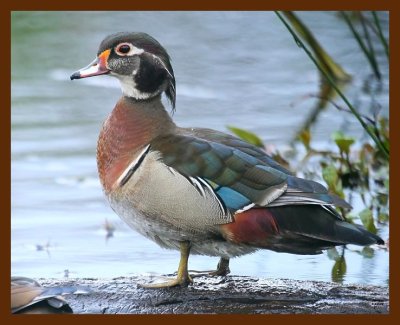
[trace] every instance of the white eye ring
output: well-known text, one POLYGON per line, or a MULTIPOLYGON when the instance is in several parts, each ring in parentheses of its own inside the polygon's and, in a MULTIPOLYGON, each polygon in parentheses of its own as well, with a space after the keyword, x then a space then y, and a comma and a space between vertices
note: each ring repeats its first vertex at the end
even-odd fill
POLYGON ((119 55, 124 56, 129 55, 129 54, 132 50, 132 45, 128 43, 119 43, 115 48, 115 52, 119 55))
POLYGON ((144 50, 136 47, 129 43, 124 42, 119 44, 115 47, 115 52, 120 56, 129 56, 138 55, 144 52, 144 50))

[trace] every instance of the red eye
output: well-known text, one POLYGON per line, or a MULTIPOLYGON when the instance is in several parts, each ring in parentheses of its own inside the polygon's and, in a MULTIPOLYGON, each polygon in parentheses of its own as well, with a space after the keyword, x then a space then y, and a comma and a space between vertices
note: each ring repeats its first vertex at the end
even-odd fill
POLYGON ((122 44, 118 46, 116 50, 118 54, 119 53, 122 54, 126 54, 130 52, 131 48, 132 47, 128 44, 122 44))

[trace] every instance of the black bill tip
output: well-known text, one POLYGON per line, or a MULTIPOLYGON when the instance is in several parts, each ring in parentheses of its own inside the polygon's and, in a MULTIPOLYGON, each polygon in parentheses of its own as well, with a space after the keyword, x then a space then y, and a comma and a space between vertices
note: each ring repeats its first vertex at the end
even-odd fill
POLYGON ((70 80, 79 79, 81 78, 81 75, 79 71, 76 72, 75 72, 70 76, 70 80))

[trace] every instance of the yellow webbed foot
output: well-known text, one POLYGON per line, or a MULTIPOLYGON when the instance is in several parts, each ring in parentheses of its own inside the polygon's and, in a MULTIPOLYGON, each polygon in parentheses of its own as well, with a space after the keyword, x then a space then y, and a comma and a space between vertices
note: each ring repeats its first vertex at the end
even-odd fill
POLYGON ((191 276, 193 277, 206 276, 225 276, 230 273, 229 264, 229 260, 230 259, 221 257, 216 270, 207 271, 203 271, 189 270, 189 272, 193 273, 197 273, 194 275, 191 276))
POLYGON ((176 279, 169 279, 168 281, 157 283, 139 284, 140 287, 145 288, 151 288, 155 289, 160 288, 169 288, 179 286, 183 287, 187 287, 188 285, 194 283, 188 272, 188 260, 190 252, 190 243, 186 241, 180 243, 180 250, 181 256, 176 279))

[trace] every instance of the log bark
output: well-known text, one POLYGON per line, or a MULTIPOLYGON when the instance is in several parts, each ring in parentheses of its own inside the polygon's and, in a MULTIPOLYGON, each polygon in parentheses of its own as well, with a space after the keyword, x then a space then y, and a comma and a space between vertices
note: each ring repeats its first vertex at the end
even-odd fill
POLYGON ((304 281, 281 279, 264 279, 240 276, 214 277, 196 277, 193 284, 186 288, 152 289, 145 289, 138 287, 138 283, 148 283, 151 279, 147 277, 136 276, 110 279, 67 279, 63 280, 47 279, 37 279, 44 286, 71 285, 82 285, 90 287, 94 292, 86 295, 72 295, 65 297, 75 313, 116 314, 300 314, 387 314, 389 310, 389 295, 387 287, 363 285, 342 285, 334 283, 313 281, 304 281))

